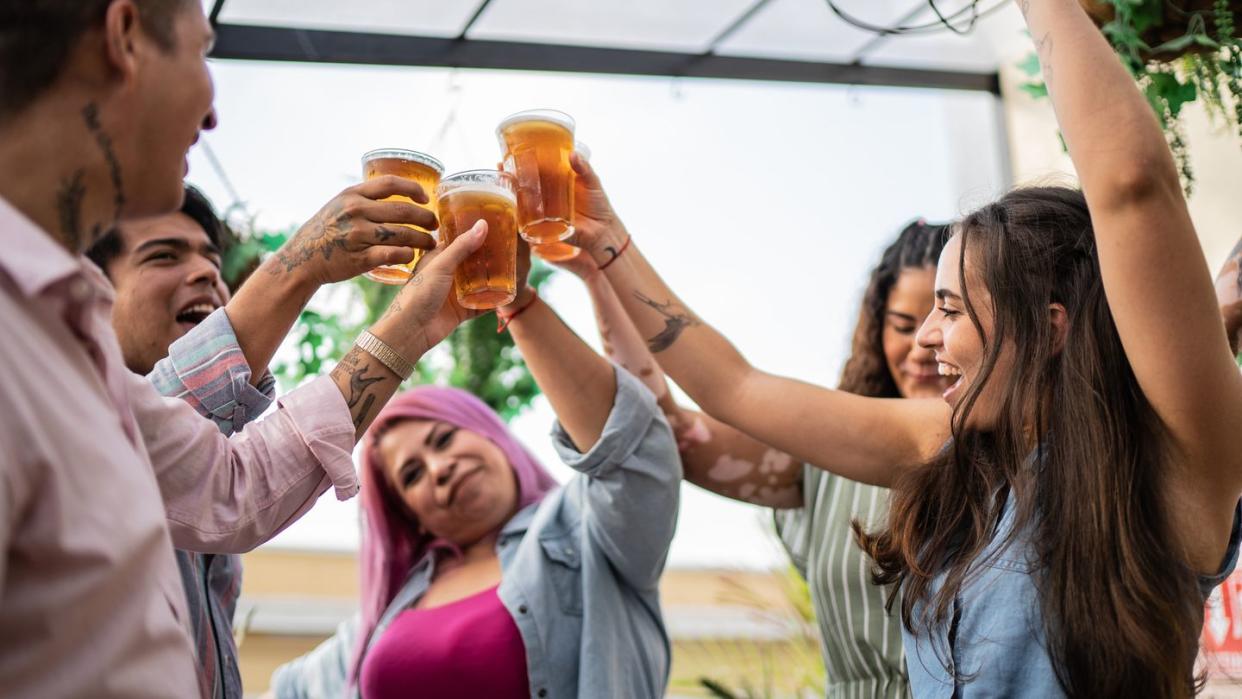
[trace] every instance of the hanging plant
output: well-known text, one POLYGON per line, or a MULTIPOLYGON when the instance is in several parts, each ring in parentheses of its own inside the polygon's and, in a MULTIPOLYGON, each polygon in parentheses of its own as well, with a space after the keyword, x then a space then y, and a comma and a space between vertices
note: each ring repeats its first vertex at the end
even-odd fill
MULTIPOLYGON (((1239 39, 1236 18, 1242 10, 1242 0, 1080 0, 1083 7, 1100 28, 1126 67, 1135 78, 1164 129, 1188 195, 1193 189, 1194 177, 1187 151, 1181 114, 1186 104, 1200 100, 1214 120, 1224 123, 1242 136, 1242 43, 1239 39)), ((1037 56, 1033 52, 1017 66, 1033 79, 1021 88, 1037 98, 1047 96, 1047 86, 1039 78, 1040 68, 1037 56)))

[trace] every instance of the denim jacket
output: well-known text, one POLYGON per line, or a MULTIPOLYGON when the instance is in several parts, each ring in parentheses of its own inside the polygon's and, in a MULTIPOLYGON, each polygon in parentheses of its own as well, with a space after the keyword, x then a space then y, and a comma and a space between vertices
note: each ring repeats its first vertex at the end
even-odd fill
MULTIPOLYGON (((1016 521, 1012 498, 1007 498, 995 536, 980 558, 985 563, 969 577, 954 600, 951 622, 914 635, 902 626, 911 689, 915 698, 1062 697, 1066 695, 1058 682, 1046 644, 1045 627, 1036 586, 1034 554, 1028 532, 1008 539, 1016 521)), ((1199 585, 1204 598, 1232 572, 1238 560, 1242 502, 1235 511, 1232 533, 1221 568, 1214 576, 1199 576, 1199 585)), ((946 574, 942 572, 933 579, 928 595, 933 596, 944 585, 946 574)), ((927 610, 923 602, 913 608, 917 619, 927 610)))
MULTIPOLYGON (((540 501, 521 510, 503 527, 496 546, 503 573, 498 595, 517 625, 525 647, 531 696, 540 699, 563 699, 599 697, 656 698, 665 694, 672 652, 659 605, 658 585, 676 524, 682 468, 673 436, 651 393, 629 373, 617 369, 617 394, 599 442, 585 455, 577 451, 559 423, 553 429, 554 444, 563 462, 581 473, 540 501)), ((278 699, 344 696, 357 622, 356 617, 314 651, 277 669, 271 686, 278 699)), ((427 590, 435 572, 430 556, 414 566, 406 582, 382 616, 367 646, 371 649, 398 614, 416 603, 427 590)))

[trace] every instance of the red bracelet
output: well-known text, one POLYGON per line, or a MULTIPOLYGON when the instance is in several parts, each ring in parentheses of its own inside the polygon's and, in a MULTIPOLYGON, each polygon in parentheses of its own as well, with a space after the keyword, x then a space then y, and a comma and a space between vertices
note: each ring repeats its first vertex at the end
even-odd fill
POLYGON ((598 271, 603 271, 612 264, 627 250, 631 243, 632 239, 632 235, 627 234, 627 239, 620 249, 615 253, 611 259, 598 267, 598 271))
POLYGON ((510 314, 502 314, 498 309, 496 313, 498 323, 497 334, 504 332, 512 321, 531 306, 538 298, 538 294, 537 290, 532 290, 532 297, 527 303, 517 310, 510 314))

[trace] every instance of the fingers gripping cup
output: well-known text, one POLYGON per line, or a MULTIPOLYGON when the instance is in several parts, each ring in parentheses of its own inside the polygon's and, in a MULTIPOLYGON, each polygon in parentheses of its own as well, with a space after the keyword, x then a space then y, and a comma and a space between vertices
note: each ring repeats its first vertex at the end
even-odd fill
POLYGON ((505 159, 505 170, 514 174, 517 180, 519 231, 524 238, 534 244, 556 242, 570 237, 573 232, 573 174, 568 160, 574 149, 574 120, 569 115, 553 110, 530 110, 512 115, 503 120, 496 131, 505 159))
MULTIPOLYGON (((425 207, 435 213, 437 209, 435 192, 444 171, 444 165, 432 156, 415 151, 402 149, 378 149, 364 154, 362 158, 363 175, 366 181, 388 174, 413 180, 420 184, 430 201, 425 207)), ((415 250, 412 259, 407 263, 399 265, 385 265, 364 273, 366 277, 375 281, 388 284, 402 284, 406 282, 423 254, 423 250, 415 250)), ((385 199, 414 203, 407 197, 396 195, 385 199)), ((425 232, 421 227, 408 224, 400 224, 425 232)))
POLYGON ((510 174, 494 170, 473 170, 453 174, 443 179, 437 188, 441 232, 447 244, 469 231, 478 220, 485 220, 488 226, 487 237, 482 246, 466 258, 455 271, 454 281, 458 301, 462 307, 473 309, 492 309, 510 303, 516 296, 517 222, 516 182, 510 174))

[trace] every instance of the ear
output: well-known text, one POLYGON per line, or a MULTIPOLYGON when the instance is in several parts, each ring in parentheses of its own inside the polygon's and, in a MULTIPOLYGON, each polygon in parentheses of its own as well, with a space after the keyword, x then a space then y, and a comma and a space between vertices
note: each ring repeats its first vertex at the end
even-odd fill
POLYGON ((1050 303, 1048 309, 1048 318, 1053 331, 1053 346, 1052 350, 1053 354, 1058 354, 1064 349, 1070 328, 1070 324, 1067 311, 1063 305, 1059 303, 1050 303))
POLYGON ((104 24, 104 48, 106 60, 110 70, 119 74, 124 79, 128 79, 136 71, 138 62, 137 58, 139 41, 147 39, 142 34, 139 9, 132 0, 113 0, 106 10, 104 24))

